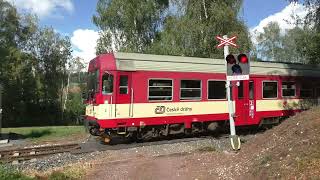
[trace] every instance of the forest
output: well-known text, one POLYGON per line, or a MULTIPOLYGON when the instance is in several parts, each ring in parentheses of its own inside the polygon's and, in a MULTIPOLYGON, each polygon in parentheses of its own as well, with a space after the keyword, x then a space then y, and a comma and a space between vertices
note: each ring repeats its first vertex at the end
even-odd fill
MULTIPOLYGON (((139 0, 98 0, 96 7, 96 13, 92 15, 92 21, 99 30, 99 38, 97 42, 96 55, 116 51, 146 53, 165 55, 171 55, 218 58, 223 58, 223 51, 216 48, 217 43, 215 35, 237 35, 240 47, 230 49, 232 53, 248 53, 252 61, 266 61, 308 64, 318 64, 320 60, 320 2, 316 0, 304 0, 303 5, 309 9, 306 18, 294 17, 294 28, 281 33, 279 24, 272 22, 263 28, 263 33, 250 32, 241 14, 243 10, 241 0, 139 0), (256 42, 252 42, 252 34, 257 36, 256 42)), ((86 85, 86 67, 81 58, 72 56, 72 48, 69 37, 56 32, 52 27, 42 27, 34 14, 19 13, 16 7, 4 0, 0 0, 0 83, 3 87, 2 96, 3 122, 5 127, 28 126, 61 125, 79 124, 84 113, 84 105, 81 95, 86 85)))

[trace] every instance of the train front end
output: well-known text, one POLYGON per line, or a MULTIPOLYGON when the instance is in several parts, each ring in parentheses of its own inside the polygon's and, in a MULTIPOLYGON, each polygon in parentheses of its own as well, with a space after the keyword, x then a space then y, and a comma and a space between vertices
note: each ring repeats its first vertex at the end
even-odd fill
POLYGON ((113 118, 113 111, 115 110, 114 93, 114 86, 116 73, 115 62, 113 54, 104 54, 106 55, 101 55, 90 61, 88 69, 87 84, 87 91, 84 93, 85 97, 86 110, 85 111, 85 124, 91 135, 98 136, 104 136, 106 127, 112 128, 112 121, 107 121, 113 118))

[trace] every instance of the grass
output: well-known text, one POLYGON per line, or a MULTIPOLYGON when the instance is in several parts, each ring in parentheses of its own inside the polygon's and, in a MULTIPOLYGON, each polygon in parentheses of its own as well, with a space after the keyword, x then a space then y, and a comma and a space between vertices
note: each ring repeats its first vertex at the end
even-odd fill
POLYGON ((64 170, 62 171, 55 171, 51 173, 47 176, 48 178, 48 180, 73 180, 80 179, 85 175, 85 171, 88 169, 87 165, 81 165, 77 164, 72 166, 64 168, 64 170))
POLYGON ((38 171, 34 169, 30 169, 26 171, 24 171, 25 174, 31 176, 29 177, 34 177, 35 180, 76 180, 81 179, 86 175, 87 171, 93 167, 93 163, 89 162, 79 162, 77 163, 68 165, 63 167, 52 169, 50 169, 46 171, 38 171))
POLYGON ((56 171, 52 173, 48 176, 48 180, 74 180, 78 179, 78 177, 68 173, 69 172, 67 172, 56 171))
POLYGON ((24 173, 17 170, 12 167, 1 165, 0 166, 0 180, 41 180, 45 179, 50 180, 72 180, 81 179, 84 175, 84 168, 88 168, 87 166, 83 166, 67 167, 65 170, 61 171, 55 171, 51 172, 46 175, 40 175, 40 176, 36 174, 29 176, 24 173))
POLYGON ((4 133, 11 133, 12 138, 11 136, 10 138, 17 139, 25 139, 34 142, 53 141, 61 139, 69 139, 83 137, 87 134, 85 131, 83 126, 49 126, 47 127, 29 127, 9 128, 3 128, 2 131, 4 133))
MULTIPOLYGON (((87 134, 83 126, 53 126, 49 127, 31 127, 9 128, 3 128, 2 131, 4 133, 11 133, 17 139, 22 139, 30 141, 33 143, 53 142, 58 142, 60 143, 64 141, 70 142, 78 140, 86 136, 87 134)), ((67 167, 63 167, 62 169, 53 171, 51 170, 41 173, 37 171, 33 173, 33 170, 27 170, 22 172, 15 169, 9 166, 1 165, 0 163, 0 180, 41 180, 45 179, 50 180, 70 180, 81 179, 85 174, 85 170, 92 165, 89 163, 80 163, 78 164, 74 164, 67 167)))
POLYGON ((34 178, 27 176, 20 172, 12 168, 1 165, 0 166, 0 180, 34 180, 34 178))

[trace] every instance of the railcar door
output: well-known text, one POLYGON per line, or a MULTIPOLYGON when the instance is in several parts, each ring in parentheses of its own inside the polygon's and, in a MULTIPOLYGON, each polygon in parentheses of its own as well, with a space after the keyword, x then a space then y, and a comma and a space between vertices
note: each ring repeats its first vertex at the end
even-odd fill
POLYGON ((102 88, 101 96, 100 94, 98 98, 97 96, 97 102, 99 99, 99 103, 104 107, 105 111, 100 111, 100 116, 102 115, 101 119, 107 119, 114 118, 115 116, 114 106, 115 102, 115 86, 114 84, 116 75, 114 71, 106 71, 101 74, 101 78, 102 84, 101 82, 102 87, 101 90, 102 88))
POLYGON ((116 117, 121 118, 128 118, 132 116, 133 115, 132 108, 133 108, 132 89, 131 72, 119 72, 117 78, 117 98, 116 113, 116 117))
POLYGON ((254 87, 255 89, 255 84, 253 80, 247 81, 249 80, 244 80, 246 81, 240 81, 240 83, 238 87, 236 92, 237 96, 235 98, 236 122, 235 120, 236 125, 246 125, 253 124, 254 117, 255 111, 255 92, 254 87))

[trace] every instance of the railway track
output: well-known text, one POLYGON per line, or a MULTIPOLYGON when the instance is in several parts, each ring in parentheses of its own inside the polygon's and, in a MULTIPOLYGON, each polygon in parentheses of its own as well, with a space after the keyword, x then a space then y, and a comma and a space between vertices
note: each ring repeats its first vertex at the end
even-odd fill
POLYGON ((177 138, 165 139, 161 139, 142 142, 128 142, 120 140, 116 144, 112 145, 107 145, 99 143, 98 138, 92 136, 92 137, 88 139, 85 143, 81 143, 81 149, 80 149, 71 153, 75 154, 88 153, 98 151, 118 150, 135 148, 151 146, 157 145, 174 144, 191 142, 195 141, 208 140, 212 139, 219 140, 227 139, 230 136, 226 135, 222 135, 218 137, 214 137, 209 135, 202 135, 204 136, 194 137, 177 138))
POLYGON ((84 143, 65 144, 57 145, 40 146, 36 147, 18 148, 6 150, 0 150, 0 163, 19 163, 25 161, 46 157, 52 155, 62 153, 69 152, 73 154, 78 154, 89 153, 97 151, 117 150, 134 148, 138 147, 147 146, 167 144, 172 144, 186 142, 203 140, 209 138, 209 136, 205 136, 201 137, 185 138, 179 139, 175 139, 155 141, 139 143, 122 143, 115 145, 105 145, 101 144, 94 138, 84 143))
POLYGON ((50 155, 67 152, 71 152, 75 150, 80 149, 80 145, 78 144, 64 144, 60 145, 56 145, 42 146, 36 147, 20 148, 0 151, 0 163, 17 162, 24 161, 39 158, 50 155))
MULTIPOLYGON (((97 141, 95 137, 89 138, 86 142, 82 143, 63 144, 57 145, 39 146, 37 147, 19 148, 7 150, 0 150, 0 163, 20 162, 44 157, 56 154, 61 153, 69 152, 76 155, 77 154, 89 153, 97 151, 117 150, 135 148, 145 146, 161 145, 166 144, 171 144, 187 142, 204 140, 214 138, 212 139, 220 140, 227 139, 229 135, 225 133, 222 133, 217 136, 205 135, 198 137, 180 138, 176 138, 161 140, 150 141, 140 143, 132 142, 119 141, 119 144, 113 145, 105 145, 101 144, 97 141)), ((241 136, 244 137, 248 134, 253 134, 251 133, 244 133, 240 131, 241 136)))

